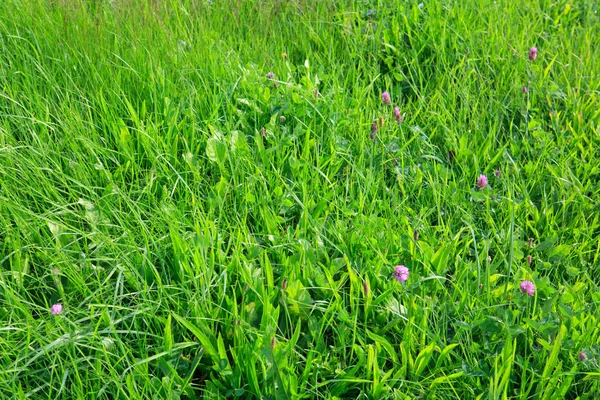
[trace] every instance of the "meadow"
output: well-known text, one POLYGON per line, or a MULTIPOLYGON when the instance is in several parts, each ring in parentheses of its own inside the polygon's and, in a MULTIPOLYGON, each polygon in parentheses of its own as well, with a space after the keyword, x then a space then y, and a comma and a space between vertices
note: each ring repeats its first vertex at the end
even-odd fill
POLYGON ((600 392, 600 18, 595 0, 384 0, 4 0, 0 2, 0 399, 194 399, 198 398, 323 399, 598 399, 600 392))

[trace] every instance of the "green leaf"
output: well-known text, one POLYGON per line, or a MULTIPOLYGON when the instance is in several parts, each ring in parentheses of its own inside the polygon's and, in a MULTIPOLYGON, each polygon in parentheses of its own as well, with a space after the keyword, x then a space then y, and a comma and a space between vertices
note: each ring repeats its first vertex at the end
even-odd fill
POLYGON ((206 153, 209 159, 214 162, 221 164, 224 162, 226 155, 226 148, 222 141, 216 138, 212 137, 207 140, 206 153))
POLYGON ((446 358, 449 357, 450 353, 453 349, 459 345, 458 343, 452 343, 444 348, 441 352, 436 361, 436 364, 435 369, 438 369, 443 363, 446 358))
POLYGON ((414 376, 416 377, 420 377, 424 371, 432 357, 434 352, 435 346, 433 342, 427 346, 420 352, 415 361, 415 365, 414 376))
POLYGON ((214 336, 206 334, 203 329, 195 325, 188 321, 184 318, 172 312, 173 317, 182 325, 192 333, 200 342, 204 348, 204 349, 218 366, 220 360, 219 353, 216 347, 216 339, 214 336))
POLYGON ((553 347, 551 352, 547 360, 543 371, 541 377, 542 381, 546 381, 552 371, 556 365, 556 363, 563 339, 567 331, 567 327, 565 325, 561 325, 558 335, 555 339, 553 347))
POLYGON ((432 381, 431 386, 438 385, 436 384, 448 383, 462 376, 464 374, 463 370, 446 376, 436 378, 432 381))
POLYGON ((367 335, 376 343, 377 343, 382 346, 385 350, 388 356, 394 363, 395 365, 398 361, 396 351, 394 350, 392 346, 387 339, 374 333, 369 330, 367 330, 367 335))
POLYGON ((168 351, 172 349, 173 345, 173 337, 171 329, 171 315, 167 315, 167 321, 165 322, 164 337, 164 346, 163 344, 164 351, 168 351))

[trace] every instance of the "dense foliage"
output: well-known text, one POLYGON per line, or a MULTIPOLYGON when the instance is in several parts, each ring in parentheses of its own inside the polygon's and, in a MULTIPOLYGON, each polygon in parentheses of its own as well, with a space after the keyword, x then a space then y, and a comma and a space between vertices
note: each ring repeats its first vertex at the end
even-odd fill
POLYGON ((313 0, 3 0, 0 4, 0 397, 26 399, 328 398, 463 399, 591 399, 600 397, 600 160, 600 20, 597 1, 313 0))

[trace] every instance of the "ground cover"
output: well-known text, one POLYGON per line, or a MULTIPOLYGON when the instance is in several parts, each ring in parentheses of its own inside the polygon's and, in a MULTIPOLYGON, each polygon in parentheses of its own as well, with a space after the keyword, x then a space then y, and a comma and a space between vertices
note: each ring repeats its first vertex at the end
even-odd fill
POLYGON ((591 399, 600 397, 599 254, 600 228, 600 20, 596 1, 366 1, 6 0, 0 3, 0 398, 164 399, 199 398, 591 399))

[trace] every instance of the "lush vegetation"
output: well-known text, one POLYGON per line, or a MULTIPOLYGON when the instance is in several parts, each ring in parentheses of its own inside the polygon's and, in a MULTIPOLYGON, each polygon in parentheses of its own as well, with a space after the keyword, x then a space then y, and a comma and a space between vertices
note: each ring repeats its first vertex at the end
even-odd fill
POLYGON ((26 399, 328 398, 465 399, 590 399, 600 397, 600 160, 600 19, 596 1, 310 0, 2 0, 0 8, 0 397, 26 399))

